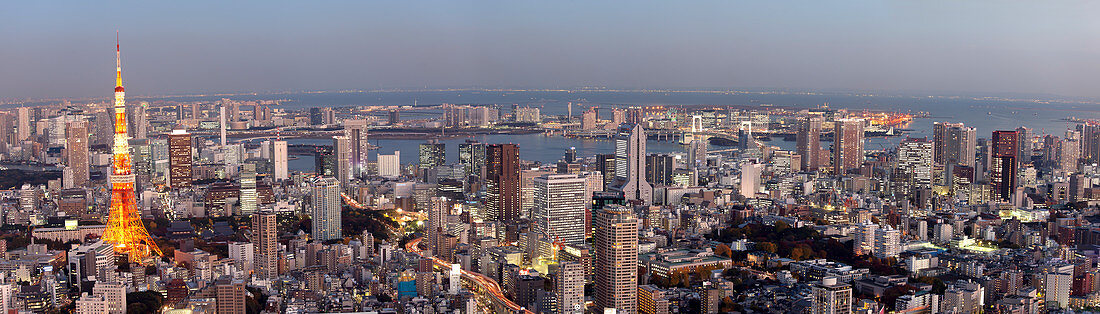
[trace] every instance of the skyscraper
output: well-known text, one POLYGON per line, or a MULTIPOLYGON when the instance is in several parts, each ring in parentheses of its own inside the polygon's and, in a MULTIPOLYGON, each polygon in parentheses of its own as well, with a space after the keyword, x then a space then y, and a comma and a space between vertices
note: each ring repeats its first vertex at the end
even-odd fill
POLYGON ((449 202, 447 198, 443 197, 432 197, 427 211, 428 220, 425 226, 429 251, 435 256, 440 256, 444 254, 440 251, 440 238, 443 233, 444 222, 449 212, 448 208, 449 202))
POLYGON ((834 166, 834 173, 839 174, 843 174, 852 169, 857 169, 862 165, 864 158, 864 121, 861 119, 840 119, 834 122, 835 127, 834 136, 833 158, 834 166))
POLYGON ((636 313, 638 269, 638 228, 639 222, 631 208, 611 204, 597 211, 594 219, 595 227, 595 273, 596 307, 606 309, 610 308, 617 309, 619 313, 636 313))
POLYGON ((342 186, 348 186, 353 175, 353 168, 351 158, 352 151, 351 142, 349 138, 345 136, 334 136, 333 138, 334 144, 335 176, 342 186))
POLYGON ((1029 128, 1020 126, 1016 129, 1017 135, 1017 147, 1016 160, 1018 165, 1031 163, 1032 145, 1031 137, 1032 133, 1029 128))
POLYGON ((823 119, 819 116, 805 116, 799 120, 796 140, 797 152, 801 157, 801 169, 809 171, 817 170, 821 164, 818 160, 820 149, 820 138, 823 119))
POLYGON ((353 177, 360 177, 368 174, 368 165, 370 145, 368 141, 368 134, 367 121, 362 119, 344 120, 344 134, 349 140, 349 160, 351 164, 351 172, 353 177))
POLYGON ((616 143, 616 176, 620 183, 616 189, 622 192, 627 201, 636 201, 644 204, 652 202, 653 189, 645 177, 646 137, 644 129, 639 125, 623 124, 620 128, 619 138, 616 143))
POLYGON ((419 169, 431 169, 444 164, 446 162, 445 153, 445 144, 441 143, 436 140, 430 140, 427 142, 419 145, 419 169))
POLYGON ((17 110, 17 116, 18 121, 17 128, 17 136, 16 140, 19 142, 26 140, 30 137, 32 133, 30 108, 26 107, 19 107, 17 110))
POLYGON ((852 289, 850 285, 838 282, 837 277, 828 277, 823 279, 821 283, 814 285, 812 295, 812 303, 811 314, 848 314, 852 313, 852 289))
POLYGON ((192 153, 192 143, 191 134, 184 130, 174 130, 169 136, 169 186, 173 188, 183 188, 190 187, 192 182, 192 164, 193 160, 192 153))
POLYGON ((990 180, 993 187, 993 192, 997 198, 1002 201, 1009 201, 1015 190, 1017 178, 1017 162, 1016 157, 1018 153, 1017 142, 1017 131, 994 131, 992 135, 992 142, 990 176, 990 180))
POLYGON ((249 216, 256 212, 258 205, 258 199, 255 164, 251 163, 246 163, 242 165, 242 170, 240 176, 240 215, 245 216, 249 216))
POLYGON ((133 139, 147 139, 148 126, 146 110, 149 104, 145 102, 141 102, 141 103, 132 107, 132 114, 128 115, 130 118, 130 126, 133 131, 133 139))
POLYGON ((897 167, 909 175, 910 183, 914 188, 932 188, 932 182, 933 154, 934 149, 933 143, 923 138, 909 138, 898 145, 898 154, 897 167))
POLYGON ((253 216, 252 220, 253 226, 253 235, 252 239, 256 252, 254 255, 255 261, 254 265, 255 271, 255 277, 261 279, 273 279, 278 277, 278 261, 276 225, 276 213, 269 211, 263 211, 253 216))
POLYGON ((74 121, 67 124, 66 131, 66 166, 72 170, 72 182, 64 185, 72 187, 84 187, 88 186, 89 176, 88 153, 88 133, 85 121, 74 121))
POLYGON ((970 167, 974 166, 977 144, 976 129, 972 127, 967 127, 961 123, 935 122, 933 126, 933 151, 935 163, 943 165, 961 165, 970 167))
POLYGON ((571 245, 583 245, 585 241, 585 178, 572 174, 556 174, 554 175, 544 175, 534 179, 534 212, 532 218, 536 234, 544 236, 550 241, 571 245))
POLYGON ((676 169, 675 160, 673 156, 668 154, 650 154, 646 156, 646 177, 647 181, 655 185, 671 185, 674 169, 676 169))
POLYGON ((341 238, 341 214, 340 183, 336 178, 324 177, 314 180, 311 194, 312 208, 311 214, 313 238, 318 241, 325 241, 341 238))
POLYGON ((520 189, 519 148, 517 144, 494 144, 486 146, 486 185, 485 208, 489 221, 512 222, 519 218, 521 206, 520 189))
POLYGON ((288 173, 288 147, 286 141, 277 140, 273 142, 271 147, 272 151, 271 155, 272 159, 274 178, 275 181, 285 180, 289 178, 288 173))
POLYGON ((466 140, 465 143, 459 144, 459 156, 460 162, 466 175, 475 175, 482 179, 485 175, 486 155, 486 144, 471 140, 466 140))

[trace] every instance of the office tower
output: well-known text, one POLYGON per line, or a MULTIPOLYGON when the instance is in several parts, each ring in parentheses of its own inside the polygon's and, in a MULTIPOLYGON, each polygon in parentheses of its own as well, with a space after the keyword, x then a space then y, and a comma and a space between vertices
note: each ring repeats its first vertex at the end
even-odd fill
MULTIPOLYGON (((102 295, 107 302, 107 313, 112 314, 125 314, 127 305, 126 291, 126 287, 118 283, 111 283, 104 281, 97 281, 93 287, 93 295, 102 295)), ((125 124, 125 120, 121 123, 125 124)))
POLYGON ((644 129, 639 125, 632 125, 625 124, 620 127, 620 137, 616 143, 616 175, 621 183, 616 190, 623 192, 626 201, 636 201, 645 204, 652 202, 653 189, 646 179, 645 174, 646 135, 644 129))
POLYGON ((1091 163, 1100 162, 1100 124, 1090 121, 1084 124, 1078 124, 1076 129, 1080 136, 1080 158, 1084 159, 1091 163))
POLYGON ((66 166, 72 169, 72 182, 65 185, 75 187, 87 187, 89 179, 88 150, 88 134, 86 125, 84 121, 69 122, 66 128, 66 149, 65 153, 66 159, 66 166))
POLYGON ((839 174, 844 174, 851 169, 857 169, 862 165, 864 157, 864 121, 861 119, 840 119, 835 122, 833 155, 834 169, 834 173, 839 174))
POLYGON ((315 174, 322 176, 336 176, 336 158, 334 155, 333 147, 321 146, 314 151, 315 163, 315 174))
POLYGON ((668 154, 650 154, 646 156, 645 170, 647 181, 656 185, 671 185, 673 173, 676 168, 675 160, 673 156, 668 154))
POLYGON ((466 140, 465 143, 459 144, 459 152, 460 162, 466 175, 474 175, 484 179, 485 175, 486 155, 486 145, 473 140, 466 140))
POLYGON ((554 288, 553 287, 555 304, 554 309, 554 313, 567 314, 579 314, 584 313, 584 295, 585 273, 582 263, 572 262, 559 262, 556 266, 556 271, 552 272, 554 288))
POLYGON ((19 107, 17 110, 17 116, 18 122, 16 132, 17 130, 17 142, 21 142, 28 139, 32 133, 30 108, 26 107, 19 107))
POLYGON ((765 166, 766 165, 758 163, 754 160, 750 160, 742 164, 740 194, 746 198, 755 198, 757 193, 760 191, 761 181, 761 173, 765 166))
POLYGON ((379 154, 377 158, 378 175, 382 176, 386 176, 393 177, 400 176, 401 172, 400 159, 400 151, 394 151, 393 155, 385 155, 379 154))
POLYGON ((829 277, 822 279, 821 283, 814 285, 812 292, 812 303, 811 314, 848 314, 852 313, 851 307, 852 301, 852 289, 850 285, 838 282, 836 277, 829 277))
POLYGON ((400 124, 400 111, 396 110, 390 110, 388 113, 388 124, 391 126, 395 126, 400 124))
POLYGON ((520 175, 521 189, 521 205, 522 215, 526 215, 526 217, 534 217, 535 208, 537 204, 535 201, 535 191, 536 189, 534 180, 545 175, 553 174, 556 172, 537 169, 526 169, 521 171, 520 175))
POLYGON ((585 241, 585 178, 572 174, 554 174, 534 178, 534 211, 532 219, 535 234, 546 237, 548 241, 572 245, 583 245, 585 241))
POLYGON ((595 273, 596 307, 604 309, 612 308, 621 313, 636 313, 638 245, 638 220, 631 209, 623 206, 611 205, 597 211, 594 219, 595 227, 595 245, 596 253, 595 273))
POLYGON ((271 146, 272 152, 271 154, 275 181, 285 180, 289 178, 288 173, 288 147, 286 141, 277 140, 273 142, 271 146))
POLYGON ((445 155, 445 144, 435 140, 430 140, 427 142, 419 145, 419 169, 431 169, 444 164, 446 162, 445 155))
POLYGON ((687 168, 693 168, 706 165, 708 146, 707 140, 699 138, 697 138, 690 142, 687 148, 688 158, 687 160, 689 164, 687 168))
POLYGON ((888 225, 887 226, 876 231, 874 237, 874 254, 880 258, 888 258, 892 257, 896 258, 901 251, 900 246, 900 238, 901 234, 900 230, 894 229, 888 225))
POLYGON ((1016 129, 1017 135, 1017 147, 1016 160, 1018 165, 1031 163, 1032 147, 1031 132, 1029 128, 1023 127, 1019 127, 1016 129))
POLYGON ((345 136, 333 136, 334 145, 333 143, 335 166, 335 176, 343 187, 349 186, 350 180, 353 176, 352 172, 351 155, 352 150, 351 146, 351 142, 349 138, 345 136))
MULTIPOLYGON (((114 90, 114 107, 117 120, 114 124, 115 130, 112 151, 112 171, 109 177, 112 191, 107 226, 102 235, 102 239, 116 246, 116 251, 127 255, 130 261, 139 261, 153 253, 161 255, 159 248, 153 241, 144 226, 140 216, 136 209, 136 202, 134 188, 135 177, 132 172, 130 152, 126 121, 125 90, 122 85, 120 53, 119 46, 116 41, 116 86, 114 90)), ((123 313, 126 305, 124 295, 121 307, 123 313)))
POLYGON ((812 171, 817 170, 823 163, 818 160, 820 149, 820 138, 823 119, 819 116, 806 116, 799 119, 796 140, 797 153, 802 156, 801 163, 802 170, 812 171))
POLYGON ((190 187, 192 182, 192 164, 193 160, 192 153, 192 141, 191 134, 184 130, 173 130, 169 137, 169 186, 176 189, 190 187))
POLYGON ((324 124, 323 117, 322 108, 316 107, 309 108, 310 124, 315 126, 324 124))
POLYGON ((486 191, 484 208, 486 211, 488 220, 509 223, 514 221, 520 217, 521 202, 520 189, 519 147, 515 144, 493 144, 486 147, 486 191))
POLYGON ((148 103, 142 101, 139 105, 133 106, 131 115, 128 115, 130 119, 130 127, 133 131, 133 139, 146 139, 148 134, 148 124, 146 111, 148 107, 148 103))
POLYGON ((15 123, 13 115, 6 112, 0 112, 0 144, 6 145, 15 143, 13 136, 14 135, 13 131, 15 127, 15 123))
POLYGON ((972 167, 974 166, 977 144, 976 129, 972 127, 967 127, 961 123, 935 122, 933 126, 933 156, 935 164, 946 165, 960 165, 972 167))
POLYGON ((258 205, 258 199, 255 164, 247 163, 242 166, 240 178, 240 201, 239 214, 243 216, 249 216, 256 212, 258 205))
POLYGON ((1077 171, 1080 158, 1080 145, 1077 139, 1063 138, 1058 144, 1056 158, 1058 169, 1063 171, 1072 173, 1077 171))
MULTIPOLYGON (((90 294, 86 292, 81 295, 81 296, 76 302, 76 314, 100 314, 109 312, 109 304, 105 296, 97 294, 90 294)), ((6 306, 1 309, 7 312, 10 308, 6 307, 6 306)))
POLYGON ((915 188, 932 188, 932 171, 934 159, 934 144, 923 138, 909 138, 898 145, 897 168, 903 172, 909 175, 909 184, 915 188))
POLYGON ((313 238, 318 241, 325 241, 341 238, 341 210, 340 183, 336 178, 326 177, 314 179, 311 196, 312 206, 312 212, 311 210, 313 238))
POLYGON ((368 141, 368 132, 367 121, 362 119, 344 120, 344 134, 349 140, 349 160, 351 164, 351 172, 353 177, 360 177, 368 174, 368 165, 370 145, 368 141))
POLYGON ((598 154, 596 157, 596 161, 595 166, 597 171, 601 172, 603 176, 603 183, 604 187, 607 187, 614 183, 616 172, 616 162, 614 154, 598 154))
POLYGON ((271 211, 263 211, 253 216, 252 220, 253 234, 252 239, 256 253, 254 254, 255 262, 255 277, 261 279, 273 279, 278 277, 278 260, 276 224, 276 214, 271 211))
POLYGON ((245 288, 245 283, 241 280, 235 280, 228 276, 224 276, 215 281, 215 303, 216 313, 223 314, 243 314, 247 313, 246 308, 246 297, 248 293, 245 288))
POLYGON ((993 192, 997 199, 1003 201, 1009 201, 1015 190, 1017 178, 1017 164, 1016 157, 1018 153, 1016 131, 994 131, 992 137, 990 179, 993 188, 993 192))

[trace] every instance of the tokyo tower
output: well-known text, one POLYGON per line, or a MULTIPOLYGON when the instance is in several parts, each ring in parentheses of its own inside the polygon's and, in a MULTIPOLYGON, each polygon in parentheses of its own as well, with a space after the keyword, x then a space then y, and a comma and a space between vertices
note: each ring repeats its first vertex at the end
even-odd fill
POLYGON ((135 195, 134 188, 135 176, 132 172, 130 151, 125 102, 125 92, 122 84, 120 51, 116 33, 116 86, 114 90, 114 111, 115 109, 112 171, 110 178, 112 193, 110 208, 106 229, 102 237, 106 241, 114 244, 116 253, 121 254, 126 254, 131 262, 138 262, 154 253, 162 255, 158 247, 153 241, 144 226, 135 206, 135 195))

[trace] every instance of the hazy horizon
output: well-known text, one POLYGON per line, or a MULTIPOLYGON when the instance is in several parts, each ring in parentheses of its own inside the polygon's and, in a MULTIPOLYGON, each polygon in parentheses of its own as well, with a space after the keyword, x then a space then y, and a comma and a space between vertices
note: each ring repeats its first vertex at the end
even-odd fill
POLYGON ((1100 79, 1099 21, 1091 17, 1100 2, 1033 3, 1020 1, 926 2, 716 2, 557 2, 553 3, 494 1, 464 3, 440 1, 283 3, 198 1, 183 3, 56 3, 14 2, 0 13, 0 31, 7 46, 0 53, 0 100, 59 98, 108 97, 113 83, 115 30, 121 33, 124 79, 130 95, 169 95, 211 93, 467 88, 577 88, 592 86, 627 89, 727 89, 857 91, 999 95, 1046 95, 1096 99, 1100 94, 1092 85, 1100 79))

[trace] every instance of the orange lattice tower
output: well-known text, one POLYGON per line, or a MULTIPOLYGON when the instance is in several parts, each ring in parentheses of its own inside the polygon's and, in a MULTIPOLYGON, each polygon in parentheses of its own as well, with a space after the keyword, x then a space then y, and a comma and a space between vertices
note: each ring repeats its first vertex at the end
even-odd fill
POLYGON ((130 261, 140 261, 153 253, 163 255, 151 238, 143 224, 135 206, 135 196, 134 187, 135 177, 132 172, 130 148, 128 144, 127 120, 121 72, 120 50, 116 37, 116 86, 114 91, 115 129, 112 152, 113 154, 112 171, 110 178, 112 193, 107 227, 102 237, 106 241, 114 244, 116 253, 127 255, 130 261))

